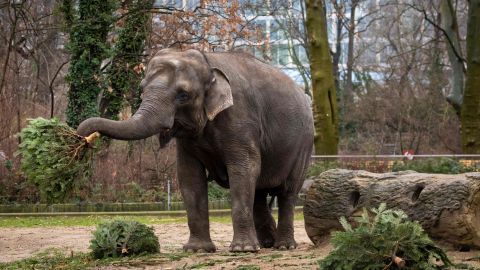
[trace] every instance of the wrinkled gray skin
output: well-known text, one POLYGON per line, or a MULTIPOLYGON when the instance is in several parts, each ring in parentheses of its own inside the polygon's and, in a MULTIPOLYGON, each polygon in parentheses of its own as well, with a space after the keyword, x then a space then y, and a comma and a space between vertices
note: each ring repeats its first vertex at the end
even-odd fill
POLYGON ((177 172, 181 190, 187 209, 190 238, 184 246, 184 250, 213 252, 216 248, 210 239, 208 213, 207 178, 213 178, 221 187, 230 188, 234 234, 230 247, 231 251, 256 251, 262 247, 273 247, 281 249, 292 249, 296 247, 293 224, 294 204, 303 182, 313 143, 313 121, 308 99, 295 85, 293 81, 280 71, 249 55, 240 53, 204 53, 194 50, 179 52, 167 49, 157 53, 148 64, 146 76, 142 83, 143 91, 142 102, 139 109, 129 120, 115 121, 99 118, 90 118, 81 123, 77 131, 84 136, 97 131, 114 139, 127 140, 136 140, 159 134, 161 143, 165 144, 174 136, 177 140, 177 172), (267 194, 278 196, 279 216, 278 226, 272 217, 267 200, 267 194))

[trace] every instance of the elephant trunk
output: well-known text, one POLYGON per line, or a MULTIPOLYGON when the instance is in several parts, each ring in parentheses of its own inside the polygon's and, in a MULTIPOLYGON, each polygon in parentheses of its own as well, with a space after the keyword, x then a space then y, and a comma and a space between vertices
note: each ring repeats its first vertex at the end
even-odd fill
POLYGON ((153 122, 143 115, 135 114, 129 119, 122 121, 116 121, 98 117, 89 118, 80 124, 77 129, 77 133, 82 136, 86 136, 97 131, 104 135, 105 135, 114 139, 123 140, 137 140, 146 138, 158 133, 164 128, 167 128, 153 122))

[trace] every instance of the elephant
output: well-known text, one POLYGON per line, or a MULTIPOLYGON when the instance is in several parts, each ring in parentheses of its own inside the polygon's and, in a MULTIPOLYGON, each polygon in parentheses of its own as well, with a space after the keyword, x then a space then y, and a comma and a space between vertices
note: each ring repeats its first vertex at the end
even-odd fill
POLYGON ((215 252, 216 248, 211 239, 209 228, 207 179, 214 179, 220 186, 230 189, 232 207, 233 237, 230 247, 231 252, 255 252, 261 248, 296 249, 293 222, 295 203, 305 177, 313 148, 314 133, 313 120, 309 97, 282 71, 246 53, 240 52, 215 52, 205 53, 193 49, 181 51, 172 49, 161 49, 148 62, 144 78, 141 82, 142 100, 138 109, 129 119, 118 121, 95 117, 83 121, 77 128, 78 134, 85 136, 97 131, 114 139, 125 140, 139 140, 158 134, 163 146, 172 138, 176 138, 177 162, 177 177, 186 209, 190 234, 188 242, 183 246, 185 251, 215 252), (276 196, 278 203, 278 226, 272 216, 267 195, 276 196))

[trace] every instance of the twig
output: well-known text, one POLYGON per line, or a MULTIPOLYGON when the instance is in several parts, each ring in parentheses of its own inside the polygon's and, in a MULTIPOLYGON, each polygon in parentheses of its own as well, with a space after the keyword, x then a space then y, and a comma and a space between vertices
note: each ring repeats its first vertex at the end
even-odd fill
POLYGON ((396 253, 398 249, 398 241, 397 243, 392 254, 391 259, 392 257, 392 262, 396 264, 399 268, 404 268, 406 263, 403 259, 397 256, 396 257, 396 253))
POLYGON ((89 135, 90 136, 85 137, 85 140, 89 145, 93 143, 100 135, 100 133, 99 132, 95 132, 89 135))

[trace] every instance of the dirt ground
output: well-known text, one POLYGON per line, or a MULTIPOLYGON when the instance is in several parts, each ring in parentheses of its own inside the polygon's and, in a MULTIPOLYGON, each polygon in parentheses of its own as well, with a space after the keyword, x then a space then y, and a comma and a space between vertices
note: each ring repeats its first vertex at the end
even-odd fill
MULTIPOLYGON (((326 256, 331 249, 329 243, 315 249, 304 229, 303 222, 295 221, 295 236, 299 246, 295 251, 278 251, 270 249, 263 249, 259 252, 254 254, 250 253, 246 254, 229 253, 228 248, 233 233, 231 224, 211 223, 211 236, 219 251, 213 254, 195 254, 175 260, 159 260, 153 265, 149 265, 129 267, 108 267, 96 268, 101 270, 120 269, 146 269, 150 270, 157 269, 189 269, 193 268, 212 269, 243 269, 254 269, 246 266, 257 266, 261 269, 317 269, 317 261, 326 256)), ((25 258, 49 248, 58 248, 68 253, 75 252, 87 252, 91 235, 95 227, 51 227, 47 228, 0 228, 0 262, 7 262, 25 258)), ((178 254, 181 250, 182 244, 188 240, 188 228, 186 224, 153 225, 161 245, 161 253, 167 253, 178 254)), ((480 263, 471 259, 480 256, 480 251, 458 252, 449 250, 449 254, 457 263, 464 262, 480 268, 480 263)))

